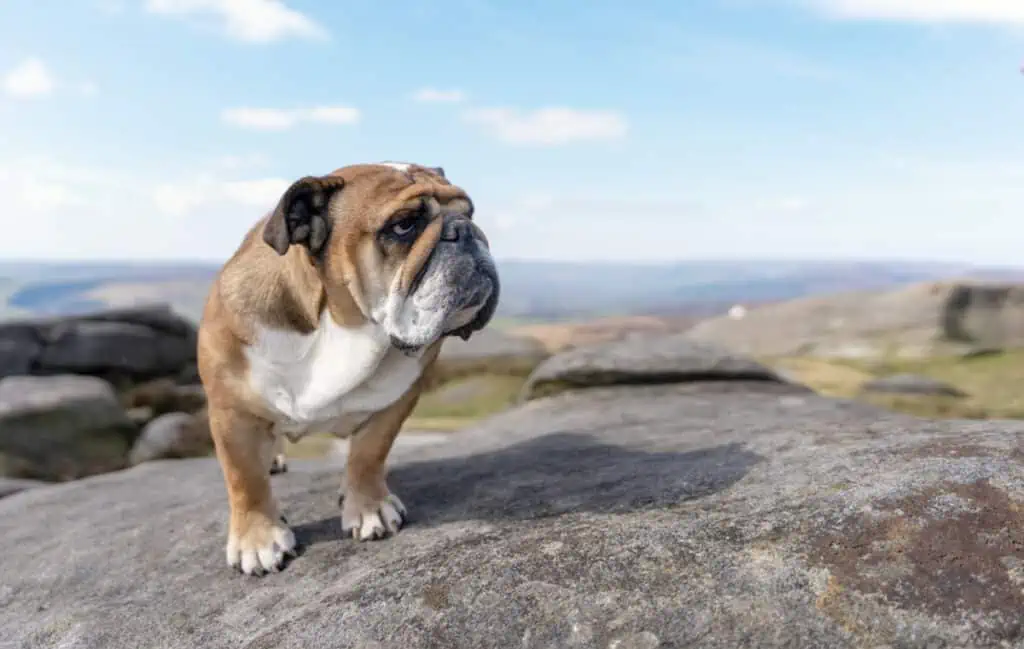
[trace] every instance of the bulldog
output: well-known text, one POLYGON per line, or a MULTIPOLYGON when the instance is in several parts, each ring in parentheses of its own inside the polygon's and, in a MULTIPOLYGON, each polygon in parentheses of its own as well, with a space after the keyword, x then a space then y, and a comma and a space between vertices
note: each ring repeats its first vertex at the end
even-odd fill
POLYGON ((210 428, 227 491, 230 513, 226 549, 227 564, 251 576, 277 571, 296 550, 296 540, 273 495, 269 475, 282 469, 280 454, 283 437, 294 441, 311 432, 328 432, 351 441, 340 489, 342 533, 360 541, 381 539, 397 533, 406 520, 406 507, 385 482, 386 460, 399 430, 419 399, 426 376, 447 336, 467 338, 490 322, 499 299, 499 280, 486 235, 473 220, 474 206, 466 191, 448 181, 442 169, 412 164, 384 163, 349 165, 327 175, 298 178, 283 194, 274 209, 251 227, 211 285, 199 327, 197 353, 201 381, 207 393, 210 428))

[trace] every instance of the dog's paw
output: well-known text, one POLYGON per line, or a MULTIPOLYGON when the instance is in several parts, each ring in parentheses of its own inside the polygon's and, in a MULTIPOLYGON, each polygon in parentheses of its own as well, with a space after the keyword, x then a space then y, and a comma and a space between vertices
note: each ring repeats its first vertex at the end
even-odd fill
POLYGON ((270 471, 271 475, 287 472, 288 468, 286 458, 284 454, 277 454, 274 458, 271 464, 270 471))
POLYGON ((282 516, 279 522, 264 518, 254 519, 242 535, 231 530, 226 547, 226 556, 228 565, 248 575, 259 575, 280 570, 289 556, 295 556, 297 544, 294 534, 282 516))
POLYGON ((342 511, 341 519, 343 534, 360 541, 375 540, 396 534, 406 521, 407 509, 398 497, 389 493, 383 500, 376 502, 369 502, 365 499, 340 495, 342 511))

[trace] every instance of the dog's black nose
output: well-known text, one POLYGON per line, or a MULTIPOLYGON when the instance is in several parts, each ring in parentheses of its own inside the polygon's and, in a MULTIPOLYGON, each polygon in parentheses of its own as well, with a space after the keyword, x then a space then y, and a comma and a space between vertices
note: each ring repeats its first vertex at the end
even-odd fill
POLYGON ((467 219, 459 217, 446 219, 441 235, 441 240, 445 241, 454 242, 469 239, 472 235, 470 229, 470 223, 467 219))

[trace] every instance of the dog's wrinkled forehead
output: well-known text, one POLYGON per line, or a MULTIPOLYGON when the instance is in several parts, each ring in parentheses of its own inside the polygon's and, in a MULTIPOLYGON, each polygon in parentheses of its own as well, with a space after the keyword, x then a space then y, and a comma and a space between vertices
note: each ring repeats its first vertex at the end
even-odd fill
MULTIPOLYGON (((373 223, 405 209, 424 208, 431 217, 441 214, 454 213, 472 218, 473 209, 472 201, 463 189, 451 183, 445 176, 442 168, 401 162, 380 162, 382 163, 354 165, 337 170, 332 174, 345 178, 345 188, 340 194, 344 203, 358 205, 367 210, 363 216, 373 223)), ((367 224, 372 226, 382 223, 367 224)))

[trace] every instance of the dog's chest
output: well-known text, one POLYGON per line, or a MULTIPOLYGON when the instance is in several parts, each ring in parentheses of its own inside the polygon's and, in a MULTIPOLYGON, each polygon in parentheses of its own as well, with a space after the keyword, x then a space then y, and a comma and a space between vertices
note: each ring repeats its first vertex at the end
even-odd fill
POLYGON ((319 328, 310 334, 268 329, 259 331, 255 343, 246 349, 251 387, 279 417, 279 428, 288 435, 300 435, 313 429, 344 434, 357 422, 397 401, 422 373, 419 358, 405 355, 392 347, 386 335, 371 323, 357 329, 339 327, 326 312, 319 328))

